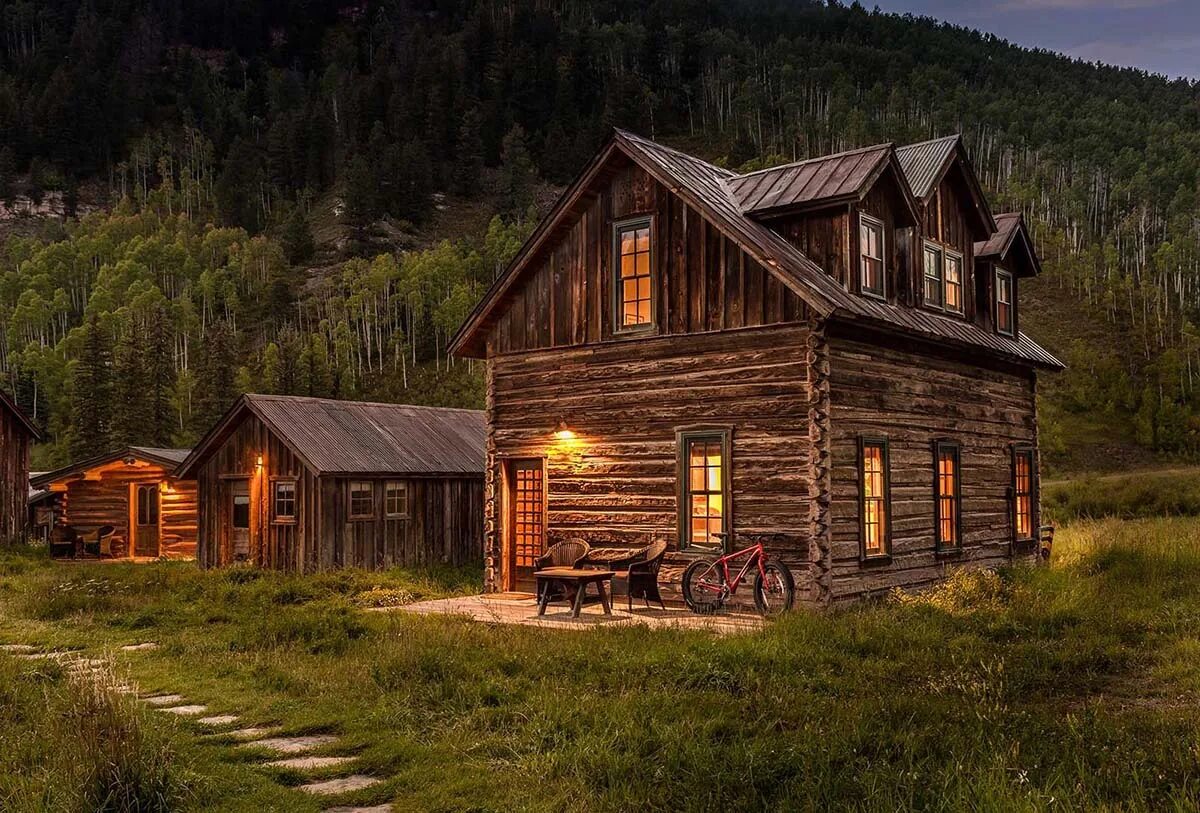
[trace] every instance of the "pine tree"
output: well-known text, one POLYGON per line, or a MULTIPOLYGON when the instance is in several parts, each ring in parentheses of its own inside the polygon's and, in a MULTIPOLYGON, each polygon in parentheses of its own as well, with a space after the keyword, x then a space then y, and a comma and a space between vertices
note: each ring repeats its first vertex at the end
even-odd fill
POLYGON ((344 169, 342 184, 343 212, 342 219, 353 231, 355 240, 360 246, 365 245, 369 227, 379 216, 376 180, 371 165, 363 155, 357 154, 348 161, 344 169))
POLYGON ((113 367, 113 382, 114 406, 112 418, 112 441, 117 447, 141 444, 148 441, 146 434, 149 422, 149 405, 148 392, 145 386, 145 353, 141 335, 134 324, 129 324, 121 333, 114 352, 113 367))
POLYGON ((174 424, 173 402, 176 377, 174 362, 173 339, 166 306, 161 304, 151 315, 147 326, 144 359, 145 377, 144 384, 146 403, 146 426, 144 436, 147 443, 160 447, 168 447, 172 444, 174 424))
POLYGON ((514 125, 506 135, 503 141, 499 192, 502 198, 502 205, 509 214, 518 215, 523 214, 533 203, 537 178, 533 162, 527 148, 525 133, 521 125, 514 125))
POLYGON ((0 200, 9 201, 13 196, 13 185, 16 179, 17 169, 15 155, 11 147, 5 145, 0 147, 0 200))
POLYGON ((309 343, 308 364, 309 394, 315 397, 329 397, 333 395, 333 375, 330 364, 328 349, 325 338, 320 334, 311 334, 309 343))
POLYGON ((419 139, 411 139, 404 146, 400 154, 400 168, 396 178, 398 192, 395 213, 399 216, 417 224, 422 222, 429 216, 430 200, 433 189, 433 168, 429 154, 423 142, 419 139))
POLYGON ((472 106, 466 111, 458 132, 456 162, 453 171, 452 180, 454 191, 460 195, 469 196, 478 193, 484 170, 484 148, 481 131, 482 122, 478 107, 472 106))
POLYGON ((83 327, 81 350, 72 374, 72 429, 70 437, 70 451, 73 459, 83 459, 107 452, 110 448, 113 404, 112 397, 112 351, 110 338, 94 314, 83 327))
POLYGON ((237 397, 235 382, 235 367, 232 336, 230 326, 224 320, 210 323, 202 338, 201 360, 196 376, 196 398, 192 417, 194 430, 200 435, 216 423, 237 397))
POLYGON ((302 206, 297 205, 284 223, 281 236, 281 240, 289 263, 293 265, 300 265, 309 261, 315 253, 315 241, 305 212, 302 206))
POLYGON ((279 394, 283 392, 282 383, 282 368, 279 345, 274 342, 269 342, 263 352, 262 370, 257 391, 264 394, 279 394))

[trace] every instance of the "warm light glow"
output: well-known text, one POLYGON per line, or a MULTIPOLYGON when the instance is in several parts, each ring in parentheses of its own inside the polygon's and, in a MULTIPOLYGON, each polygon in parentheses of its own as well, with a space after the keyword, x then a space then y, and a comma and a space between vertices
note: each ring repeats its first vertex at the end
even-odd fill
POLYGON ((556 427, 555 438, 561 441, 566 441, 574 439, 576 437, 575 432, 569 428, 565 421, 560 421, 556 427))
POLYGON ((167 494, 171 492, 171 487, 168 481, 160 481, 159 486, 160 493, 167 494))
POLYGON ((263 467, 263 458, 262 454, 258 454, 256 460, 256 467, 261 468, 263 467))

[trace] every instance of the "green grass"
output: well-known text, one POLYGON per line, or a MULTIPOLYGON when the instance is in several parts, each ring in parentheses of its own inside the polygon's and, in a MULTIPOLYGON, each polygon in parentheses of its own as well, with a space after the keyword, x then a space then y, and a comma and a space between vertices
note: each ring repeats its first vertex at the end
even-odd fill
MULTIPOLYGON (((277 724, 290 733, 332 732, 341 738, 332 752, 359 755, 364 770, 388 781, 345 798, 362 804, 395 801, 400 811, 832 809, 885 810, 1188 810, 1200 806, 1200 724, 1194 711, 1200 688, 1200 520, 1076 522, 1059 533, 1052 567, 960 576, 933 593, 823 613, 797 612, 759 633, 718 638, 705 633, 628 628, 573 632, 473 624, 459 619, 361 611, 361 602, 387 603, 472 589, 478 574, 342 573, 306 578, 241 570, 201 573, 185 565, 60 567, 24 554, 0 557, 0 641, 107 650, 144 689, 178 692, 219 712, 239 712, 247 724, 277 724), (160 650, 116 653, 118 643, 159 640, 160 650)), ((322 805, 289 788, 302 778, 261 768, 258 757, 177 721, 142 713, 139 722, 148 753, 168 753, 158 780, 173 810, 318 810, 322 805)), ((67 732, 62 709, 77 689, 36 666, 2 657, 3 680, 26 688, 0 694, 0 715, 67 732)), ((25 801, 40 788, 68 789, 76 761, 58 758, 56 749, 12 758, 0 747, 0 809, 37 809, 25 801)), ((125 774, 103 775, 110 786, 125 788, 125 774)))
POLYGON ((1045 484, 1042 490, 1042 504, 1049 520, 1056 523, 1065 523, 1080 519, 1097 519, 1109 517, 1128 519, 1167 516, 1200 516, 1200 468, 1184 468, 1172 470, 1136 472, 1124 475, 1092 476, 1045 484))

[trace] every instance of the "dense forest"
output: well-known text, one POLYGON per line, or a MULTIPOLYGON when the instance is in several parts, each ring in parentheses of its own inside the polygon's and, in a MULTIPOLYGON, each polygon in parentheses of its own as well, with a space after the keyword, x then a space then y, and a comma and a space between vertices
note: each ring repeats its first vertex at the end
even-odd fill
POLYGON ((51 201, 68 213, 101 210, 0 240, 0 376, 49 434, 37 462, 43 466, 123 442, 190 443, 242 389, 478 405, 478 369, 446 358, 445 341, 531 228, 540 205, 582 165, 612 126, 623 126, 735 168, 752 168, 868 143, 913 141, 960 130, 999 209, 1021 209, 1033 221, 1049 272, 1023 324, 1072 365, 1045 389, 1044 431, 1052 452, 1072 443, 1072 425, 1102 417, 1146 448, 1177 455, 1200 455, 1200 89, 1133 70, 1090 65, 937 22, 806 0, 492 0, 286 0, 272 4, 222 0, 0 0, 0 228, 21 221, 11 210, 51 201), (1096 329, 1072 332, 1078 314, 1096 329))

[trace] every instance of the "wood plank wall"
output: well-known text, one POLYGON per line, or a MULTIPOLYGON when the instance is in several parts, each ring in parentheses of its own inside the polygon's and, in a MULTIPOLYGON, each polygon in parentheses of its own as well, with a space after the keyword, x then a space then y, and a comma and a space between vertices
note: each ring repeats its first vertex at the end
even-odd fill
POLYGON ((136 484, 152 484, 157 486, 166 480, 171 489, 165 494, 160 491, 160 540, 159 555, 170 558, 190 558, 195 556, 198 536, 197 493, 195 482, 171 479, 167 470, 161 465, 142 462, 130 465, 118 461, 87 470, 66 480, 61 499, 61 521, 85 536, 93 534, 102 526, 111 525, 124 544, 113 552, 121 556, 130 555, 133 536, 130 524, 130 487, 136 484))
MULTIPOLYGON (((924 208, 921 236, 950 247, 964 255, 964 296, 965 318, 990 325, 990 321, 983 318, 986 314, 978 312, 978 301, 979 295, 974 258, 974 237, 965 207, 970 206, 970 199, 963 188, 958 169, 952 167, 938 186, 936 192, 924 208)), ((913 248, 917 251, 921 251, 921 243, 919 238, 913 248)), ((917 274, 924 274, 918 262, 917 274)), ((916 289, 923 294, 923 287, 916 289)))
POLYGON ((0 543, 17 541, 25 535, 27 516, 26 503, 29 491, 29 461, 30 437, 24 425, 6 408, 0 405, 0 543))
POLYGON ((202 467, 198 477, 201 491, 201 566, 221 567, 235 561, 230 524, 231 489, 238 475, 248 476, 251 507, 249 539, 250 560, 261 567, 306 572, 349 566, 376 568, 444 563, 463 565, 482 561, 483 478, 339 477, 314 475, 268 427, 254 415, 247 415, 202 467), (371 480, 375 485, 376 518, 368 520, 348 520, 348 485, 351 479, 371 480), (279 523, 272 520, 271 484, 279 479, 296 479, 298 515, 296 522, 279 523), (409 519, 383 518, 384 483, 390 478, 409 481, 409 519), (261 471, 256 467, 259 454, 264 458, 261 471))
POLYGON ((1011 483, 1011 444, 1036 442, 1035 388, 1032 374, 990 370, 971 363, 872 344, 836 336, 830 342, 831 366, 833 599, 846 599, 899 587, 913 587, 931 583, 957 565, 999 565, 1009 561, 1012 532, 1008 490, 1011 483), (864 435, 888 438, 890 449, 892 536, 892 561, 888 564, 860 564, 858 437, 864 435), (961 443, 963 552, 940 558, 934 550, 933 440, 944 437, 961 443))
POLYGON ((492 351, 501 353, 593 343, 614 339, 613 291, 611 275, 613 223, 629 217, 652 216, 653 267, 670 273, 655 272, 654 311, 657 335, 676 335, 794 321, 803 317, 801 301, 771 274, 703 218, 638 167, 630 165, 616 172, 590 199, 541 260, 532 264, 510 298, 491 336, 492 351))
MULTIPOLYGON (((601 547, 636 547, 663 537, 677 551, 677 429, 692 427, 728 427, 732 429, 732 517, 735 533, 782 533, 787 538, 776 552, 795 569, 801 591, 806 590, 810 520, 808 505, 808 329, 800 325, 784 325, 681 337, 661 337, 582 348, 497 356, 490 360, 489 400, 493 445, 488 451, 492 483, 502 483, 500 467, 504 458, 546 458, 548 543, 579 537, 601 547), (565 421, 576 437, 565 442, 554 437, 559 421, 565 421)), ((489 590, 507 589, 495 563, 501 559, 502 496, 494 493, 488 499, 489 590)), ((675 585, 687 560, 671 554, 661 580, 675 585)))

